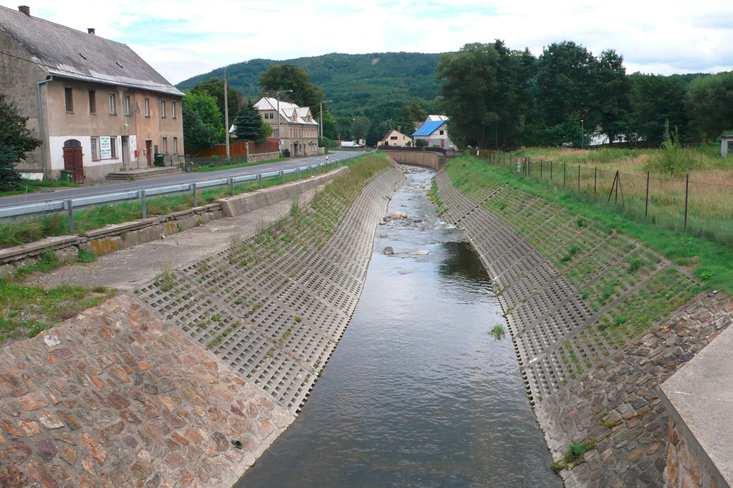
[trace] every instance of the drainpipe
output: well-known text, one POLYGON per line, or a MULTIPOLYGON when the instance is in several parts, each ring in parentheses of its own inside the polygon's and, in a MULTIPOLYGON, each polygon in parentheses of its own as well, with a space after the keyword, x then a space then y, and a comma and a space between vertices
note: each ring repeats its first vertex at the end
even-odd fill
POLYGON ((49 162, 48 158, 50 149, 50 142, 48 139, 46 132, 46 124, 44 118, 44 111, 42 103, 42 85, 46 85, 53 78, 49 75, 46 79, 37 81, 36 93, 37 103, 37 112, 39 137, 42 141, 41 152, 41 162, 44 175, 44 179, 49 179, 51 175, 49 162))

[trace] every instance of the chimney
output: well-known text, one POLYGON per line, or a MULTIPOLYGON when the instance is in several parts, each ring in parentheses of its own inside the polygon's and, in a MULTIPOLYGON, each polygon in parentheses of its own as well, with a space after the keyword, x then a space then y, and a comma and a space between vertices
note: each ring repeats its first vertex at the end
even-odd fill
POLYGON ((22 5, 18 7, 18 10, 22 13, 28 16, 30 16, 30 7, 28 6, 22 5))
POLYGON ((95 33, 95 28, 91 27, 87 29, 88 33, 92 35, 96 34, 95 33))

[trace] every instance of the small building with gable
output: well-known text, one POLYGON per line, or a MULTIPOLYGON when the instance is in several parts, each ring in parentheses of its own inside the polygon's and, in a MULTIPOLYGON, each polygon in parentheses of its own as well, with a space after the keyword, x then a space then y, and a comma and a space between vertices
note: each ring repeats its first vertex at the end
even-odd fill
POLYGON ((448 124, 449 118, 444 115, 429 115, 426 119, 416 130, 412 135, 414 139, 414 145, 417 147, 422 144, 417 141, 424 141, 425 147, 436 147, 448 150, 455 150, 457 148, 450 138, 448 131, 448 124))
POLYGON ((386 133, 384 137, 377 143, 377 147, 412 147, 413 143, 411 138, 408 136, 395 129, 392 129, 386 133))
POLYGON ((312 115, 309 107, 301 107, 293 103, 283 101, 270 97, 262 97, 254 106, 258 111, 265 122, 272 127, 272 138, 279 140, 279 151, 288 151, 291 156, 307 156, 319 154, 318 139, 318 131, 319 125, 312 115))

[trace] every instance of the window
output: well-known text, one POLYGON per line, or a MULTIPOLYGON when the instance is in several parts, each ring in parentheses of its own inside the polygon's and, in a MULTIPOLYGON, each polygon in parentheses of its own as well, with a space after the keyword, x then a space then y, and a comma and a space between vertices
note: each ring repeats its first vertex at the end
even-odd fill
POLYGON ((162 137, 162 150, 164 154, 167 154, 168 152, 168 138, 166 137, 162 137))
MULTIPOLYGON (((173 152, 174 154, 178 154, 178 139, 177 137, 173 137, 173 152)), ((175 103, 174 101, 174 105, 175 107, 175 103)))
POLYGON ((116 137, 114 136, 110 136, 110 158, 113 159, 117 159, 116 148, 116 137))
POLYGON ((163 98, 162 100, 161 98, 160 105, 161 118, 165 119, 166 117, 166 102, 163 98))
POLYGON ((73 93, 72 88, 68 87, 64 87, 65 97, 65 109, 67 113, 73 113, 73 93))
POLYGON ((398 136, 393 136, 395 135, 391 136, 390 135, 390 140, 397 140, 398 138, 398 136))
POLYGON ((110 93, 108 99, 108 104, 109 112, 112 116, 117 114, 116 105, 116 94, 112 93, 110 93))
POLYGON ((96 94, 95 90, 89 90, 88 95, 89 93, 89 110, 90 114, 96 114, 96 94))
POLYGON ((144 100, 144 116, 147 118, 151 117, 150 116, 150 102, 149 98, 146 97, 144 100))
POLYGON ((91 137, 91 155, 92 161, 98 161, 100 160, 99 153, 99 142, 97 137, 91 137))
POLYGON ((441 136, 444 135, 444 130, 440 130, 439 133, 441 136))
POLYGON ((125 95, 123 99, 123 109, 124 115, 128 116, 131 115, 131 99, 129 95, 125 95))
POLYGON ((177 103, 176 101, 172 101, 172 118, 175 119, 177 118, 177 103))

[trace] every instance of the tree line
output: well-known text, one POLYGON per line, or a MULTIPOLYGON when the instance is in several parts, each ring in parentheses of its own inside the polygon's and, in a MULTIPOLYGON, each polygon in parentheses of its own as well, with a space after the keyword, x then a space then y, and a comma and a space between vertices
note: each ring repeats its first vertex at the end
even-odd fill
POLYGON ((631 144, 657 146, 664 140, 666 127, 672 127, 682 142, 693 143, 714 140, 725 130, 733 128, 733 72, 714 75, 677 75, 667 76, 636 73, 628 75, 623 65, 623 57, 613 50, 606 50, 596 56, 583 46, 570 41, 550 44, 537 58, 527 50, 511 50, 500 39, 492 43, 466 44, 460 51, 443 55, 438 66, 438 78, 442 84, 442 107, 451 120, 451 134, 460 144, 488 148, 506 148, 535 145, 587 144, 590 134, 606 134, 611 141, 623 140, 631 144))

